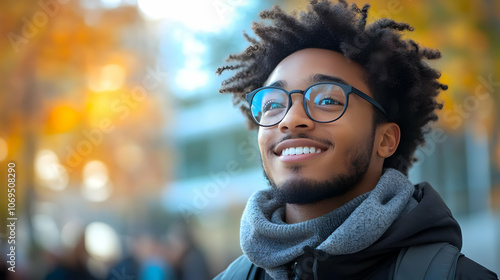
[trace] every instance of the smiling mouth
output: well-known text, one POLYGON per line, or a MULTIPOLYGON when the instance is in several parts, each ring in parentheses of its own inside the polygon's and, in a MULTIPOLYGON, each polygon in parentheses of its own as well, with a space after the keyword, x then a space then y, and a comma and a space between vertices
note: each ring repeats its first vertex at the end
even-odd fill
POLYGON ((324 141, 319 141, 311 139, 305 138, 296 138, 292 139, 287 139, 279 143, 275 148, 273 152, 277 156, 283 159, 287 159, 292 160, 293 157, 295 160, 306 159, 311 158, 323 153, 329 149, 330 145, 329 143, 323 143, 324 141))
POLYGON ((322 150, 321 148, 311 147, 306 146, 304 147, 291 147, 283 149, 280 155, 283 156, 295 155, 310 154, 318 154, 322 152, 322 150))

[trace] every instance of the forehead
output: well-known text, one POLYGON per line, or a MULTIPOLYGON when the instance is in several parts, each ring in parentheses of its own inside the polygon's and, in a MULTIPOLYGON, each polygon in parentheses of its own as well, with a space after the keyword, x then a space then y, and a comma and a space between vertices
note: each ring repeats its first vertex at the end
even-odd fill
POLYGON ((342 54, 330 50, 309 48, 297 51, 293 53, 281 61, 272 72, 266 81, 264 85, 269 85, 277 82, 281 84, 286 88, 291 89, 304 89, 312 83, 316 82, 313 77, 317 77, 322 75, 327 76, 336 77, 357 88, 362 91, 369 92, 366 80, 366 71, 358 64, 346 58, 342 54))

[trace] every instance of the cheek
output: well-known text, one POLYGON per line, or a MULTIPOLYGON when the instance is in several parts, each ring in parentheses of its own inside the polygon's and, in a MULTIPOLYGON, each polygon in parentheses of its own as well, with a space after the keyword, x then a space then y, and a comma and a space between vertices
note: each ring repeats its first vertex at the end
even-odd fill
POLYGON ((349 154, 353 150, 357 149, 361 144, 364 149, 366 147, 365 143, 372 138, 372 119, 362 115, 363 114, 347 114, 336 122, 332 124, 332 128, 329 132, 329 137, 333 140, 335 147, 334 151, 339 156, 343 157, 349 154))
POLYGON ((258 133, 258 144, 262 159, 265 160, 269 155, 268 153, 272 143, 272 139, 273 132, 272 134, 272 129, 268 128, 266 128, 260 127, 258 133))
POLYGON ((266 143, 269 141, 268 133, 266 133, 262 127, 260 127, 258 133, 258 144, 261 155, 264 156, 265 152, 266 143))
POLYGON ((349 109, 339 121, 338 119, 339 125, 342 124, 348 134, 352 137, 356 137, 363 138, 367 135, 371 135, 373 127, 373 118, 371 108, 367 108, 362 106, 352 106, 352 108, 347 108, 349 109))

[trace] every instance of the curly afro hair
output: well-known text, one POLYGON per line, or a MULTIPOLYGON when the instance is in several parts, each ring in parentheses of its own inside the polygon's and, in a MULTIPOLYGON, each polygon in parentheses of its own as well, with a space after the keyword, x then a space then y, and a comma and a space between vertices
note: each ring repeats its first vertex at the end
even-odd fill
POLYGON ((397 123, 401 130, 400 143, 395 153, 384 161, 384 168, 395 168, 407 175, 409 169, 416 160, 414 153, 417 147, 425 142, 424 134, 428 132, 427 123, 437 120, 436 109, 441 109, 442 105, 435 100, 441 90, 446 90, 447 86, 438 82, 440 73, 427 65, 422 59, 437 59, 441 56, 439 51, 421 47, 412 40, 402 40, 401 35, 404 30, 413 31, 412 27, 406 23, 400 23, 383 17, 368 25, 367 20, 369 5, 365 4, 361 9, 355 4, 349 5, 343 0, 335 4, 324 1, 311 1, 306 12, 287 14, 277 5, 271 9, 260 13, 261 22, 254 22, 252 28, 258 39, 243 34, 250 44, 242 53, 229 55, 227 59, 233 65, 226 65, 217 69, 216 73, 220 74, 227 70, 237 71, 233 76, 223 81, 219 92, 224 93, 232 93, 234 104, 239 107, 248 118, 250 127, 257 127, 251 120, 249 109, 245 99, 245 94, 262 86, 277 64, 290 54, 305 48, 321 48, 338 52, 362 66, 368 74, 368 85, 375 98, 388 111, 385 117, 375 111, 374 126, 387 121, 397 123))

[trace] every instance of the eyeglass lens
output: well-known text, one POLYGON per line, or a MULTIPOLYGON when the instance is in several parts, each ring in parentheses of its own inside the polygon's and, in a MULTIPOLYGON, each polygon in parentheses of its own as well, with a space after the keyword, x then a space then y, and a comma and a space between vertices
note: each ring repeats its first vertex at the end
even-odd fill
MULTIPOLYGON (((327 122, 335 120, 340 117, 344 109, 345 103, 345 95, 343 90, 340 86, 333 84, 320 84, 310 87, 304 94, 304 99, 306 111, 310 118, 316 121, 323 122, 327 122)), ((283 89, 273 88, 263 88, 254 95, 251 106, 251 111, 254 119, 260 124, 266 126, 274 125, 280 122, 288 111, 288 107, 290 103, 288 94, 283 89)))

